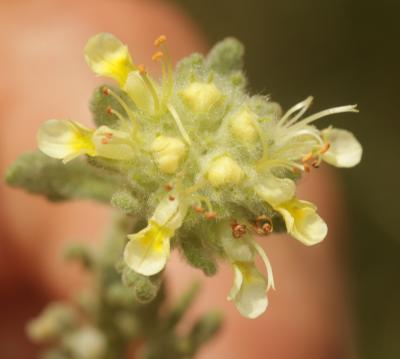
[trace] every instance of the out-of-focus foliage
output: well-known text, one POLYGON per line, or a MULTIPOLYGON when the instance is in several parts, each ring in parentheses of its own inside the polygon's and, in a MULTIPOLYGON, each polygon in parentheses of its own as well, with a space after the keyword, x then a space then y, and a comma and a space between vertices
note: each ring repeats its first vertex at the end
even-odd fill
POLYGON ((351 255, 349 260, 353 273, 353 287, 355 291, 355 309, 358 316, 361 358, 392 358, 400 356, 400 343, 397 338, 400 328, 400 287, 397 283, 400 270, 400 238, 397 228, 398 204, 400 200, 398 181, 400 170, 396 156, 400 151, 398 111, 399 53, 398 41, 400 29, 397 17, 400 10, 400 3, 384 0, 378 3, 364 0, 345 1, 293 0, 280 1, 184 0, 174 0, 189 10, 193 17, 207 34, 211 42, 228 35, 237 36, 246 46, 246 65, 249 82, 255 91, 272 94, 272 99, 279 98, 284 108, 312 93, 318 96, 318 107, 324 108, 342 103, 358 103, 361 114, 350 120, 338 120, 335 124, 356 132, 364 146, 364 158, 362 164, 354 170, 343 175, 350 209, 353 235, 349 244, 351 255))

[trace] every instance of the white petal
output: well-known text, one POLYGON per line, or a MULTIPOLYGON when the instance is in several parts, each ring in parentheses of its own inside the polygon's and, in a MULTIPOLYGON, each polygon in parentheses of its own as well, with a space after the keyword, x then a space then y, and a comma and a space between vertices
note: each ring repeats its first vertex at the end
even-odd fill
POLYGON ((124 259, 126 264, 133 270, 138 273, 149 276, 159 273, 165 266, 170 253, 170 238, 174 233, 171 231, 167 231, 153 223, 150 223, 146 228, 139 232, 128 236, 130 240, 127 244, 124 250, 124 259))
POLYGON ((42 152, 51 157, 59 159, 64 159, 65 162, 70 160, 82 154, 86 153, 90 155, 94 155, 94 148, 91 142, 91 130, 84 127, 76 122, 64 120, 57 120, 53 119, 45 122, 39 129, 37 136, 38 147, 42 152))
POLYGON ((266 294, 267 288, 265 280, 259 271, 255 268, 254 264, 242 270, 246 270, 246 273, 242 273, 244 279, 241 287, 234 299, 237 308, 242 315, 251 319, 255 318, 262 314, 266 309, 268 305, 268 299, 266 294))
POLYGON ((330 143, 330 147, 328 151, 323 155, 323 160, 332 165, 339 167, 352 167, 356 165, 360 162, 362 155, 362 146, 352 133, 348 131, 340 129, 328 128, 322 131, 324 139, 330 143))
POLYGON ((263 178, 261 183, 254 188, 256 192, 263 200, 267 202, 273 206, 275 206, 288 201, 294 196, 295 192, 295 182, 287 178, 278 178, 271 174, 269 174, 263 178))

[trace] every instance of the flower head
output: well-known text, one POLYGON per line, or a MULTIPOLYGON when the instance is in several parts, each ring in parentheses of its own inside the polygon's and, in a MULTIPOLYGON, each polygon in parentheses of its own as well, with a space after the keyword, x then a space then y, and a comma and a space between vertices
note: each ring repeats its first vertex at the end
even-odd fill
POLYGON ((253 236, 264 237, 281 228, 306 245, 316 244, 326 237, 327 225, 317 213, 314 204, 296 198, 296 185, 303 173, 313 172, 324 162, 339 167, 352 167, 360 161, 362 153, 361 145, 350 132, 330 127, 321 131, 315 125, 318 119, 335 114, 357 112, 356 106, 340 106, 305 116, 314 98, 309 97, 283 113, 279 105, 262 96, 250 96, 245 90, 245 78, 241 69, 243 48, 235 39, 226 40, 215 47, 206 58, 197 54, 182 60, 174 71, 164 35, 155 40, 156 49, 152 59, 160 64, 162 76, 159 80, 153 78, 143 65, 134 63, 126 45, 110 34, 99 34, 89 40, 85 49, 86 61, 95 74, 113 79, 118 83, 118 88, 107 85, 97 90, 91 104, 97 128, 89 129, 73 121, 50 120, 41 127, 38 134, 38 144, 41 151, 50 156, 67 162, 81 155, 92 157, 89 165, 97 165, 100 169, 105 163, 120 176, 114 192, 126 194, 130 199, 128 209, 148 226, 130 235, 123 254, 125 264, 134 271, 151 277, 164 269, 172 246, 179 248, 188 261, 208 274, 215 272, 215 257, 226 260, 233 266, 234 282, 229 298, 243 315, 252 319, 264 312, 268 304, 267 293, 274 285, 270 263, 264 251, 253 236), (256 264, 257 255, 264 261, 265 271, 259 269, 256 264))

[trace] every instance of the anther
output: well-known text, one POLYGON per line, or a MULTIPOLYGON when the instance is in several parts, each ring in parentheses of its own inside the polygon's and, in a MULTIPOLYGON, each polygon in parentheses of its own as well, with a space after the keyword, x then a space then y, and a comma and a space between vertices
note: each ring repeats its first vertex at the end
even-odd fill
POLYGON ((110 139, 114 136, 113 135, 111 132, 107 132, 105 133, 104 134, 105 138, 110 139))
POLYGON ((205 210, 203 207, 199 206, 194 206, 193 209, 198 213, 203 213, 205 210))
POLYGON ((101 143, 105 145, 109 143, 109 139, 105 137, 104 137, 101 142, 101 143))
POLYGON ((208 220, 212 220, 216 218, 217 216, 218 215, 214 212, 209 211, 211 212, 206 212, 205 214, 205 218, 208 220))
POLYGON ((108 96, 110 94, 110 90, 106 87, 103 87, 102 91, 105 96, 108 96))
POLYGON ((272 232, 273 230, 271 219, 265 215, 261 215, 256 218, 255 224, 253 227, 253 229, 257 234, 262 235, 266 235, 272 232))
POLYGON ((232 232, 232 236, 235 238, 239 238, 246 234, 246 225, 237 223, 236 221, 233 221, 232 225, 231 223, 232 232))
POLYGON ((307 162, 312 159, 313 155, 312 152, 310 152, 302 158, 302 161, 303 163, 307 162))
POLYGON ((164 186, 165 190, 169 192, 170 191, 174 188, 173 187, 171 184, 165 184, 164 186))
POLYGON ((154 53, 152 57, 153 62, 154 61, 158 61, 162 59, 164 55, 163 52, 159 51, 155 53, 154 53))
POLYGON ((329 150, 330 146, 330 144, 331 143, 327 142, 320 148, 320 151, 319 149, 320 154, 324 154, 325 153, 329 150))
POLYGON ((309 165, 308 164, 304 164, 304 171, 308 173, 310 173, 311 169, 309 165))
POLYGON ((311 163, 312 167, 317 168, 319 168, 319 164, 320 165, 318 160, 315 160, 311 163))
POLYGON ((262 230, 265 233, 263 234, 268 234, 272 232, 272 225, 269 223, 265 223, 264 225, 263 223, 262 230))
POLYGON ((293 167, 292 170, 293 173, 295 174, 299 174, 300 172, 300 171, 297 167, 293 167))
POLYGON ((163 35, 159 36, 154 42, 154 45, 157 47, 164 43, 167 39, 165 35, 163 35))
POLYGON ((170 201, 174 201, 175 199, 175 197, 171 195, 168 197, 170 201))
POLYGON ((113 114, 113 110, 111 106, 108 106, 106 109, 107 114, 112 115, 113 114))
POLYGON ((147 73, 146 69, 144 65, 141 64, 137 66, 138 70, 141 75, 146 75, 147 73))

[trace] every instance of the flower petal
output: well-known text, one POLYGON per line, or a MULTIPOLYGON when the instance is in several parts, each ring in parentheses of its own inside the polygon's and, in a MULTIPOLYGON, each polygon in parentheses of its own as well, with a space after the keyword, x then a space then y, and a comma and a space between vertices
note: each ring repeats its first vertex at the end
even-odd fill
POLYGON ((133 63, 127 47, 120 40, 110 33, 100 33, 89 39, 85 47, 85 57, 86 61, 93 71, 98 75, 110 77, 118 81, 121 86, 125 83, 129 73, 136 69, 133 63))
POLYGON ((124 85, 124 89, 132 99, 137 107, 142 110, 149 113, 153 111, 154 105, 152 96, 150 90, 143 79, 141 74, 137 71, 132 71, 128 76, 124 85))
POLYGON ((288 201, 294 197, 295 191, 295 182, 287 178, 278 178, 271 174, 269 174, 263 178, 262 183, 258 184, 255 188, 257 195, 261 197, 265 201, 274 206, 275 206, 288 201))
POLYGON ((133 270, 138 273, 149 276, 156 274, 164 268, 170 253, 170 238, 173 234, 174 231, 168 228, 158 225, 155 221, 150 221, 149 225, 146 228, 139 232, 128 236, 130 240, 127 244, 124 251, 124 259, 126 264, 133 270))
POLYGON ((254 251, 246 238, 233 238, 232 233, 229 223, 223 222, 225 223, 221 223, 220 228, 219 235, 221 239, 221 243, 227 256, 228 256, 231 261, 236 262, 253 262, 254 258, 254 251))
POLYGON ((309 202, 297 200, 296 198, 276 208, 277 211, 280 212, 283 217, 286 224, 287 230, 291 235, 306 245, 313 245, 319 243, 326 237, 328 229, 326 224, 320 216, 316 212, 316 207, 309 202))
POLYGON ((231 292, 237 295, 231 297, 240 313, 244 316, 251 319, 255 318, 262 314, 266 309, 268 305, 268 299, 266 294, 267 290, 267 285, 265 280, 261 273, 257 269, 253 263, 249 264, 239 263, 241 264, 235 264, 235 278, 236 276, 234 287, 231 292), (237 274, 237 268, 241 273, 243 280, 239 291, 236 291, 236 287, 240 282, 239 274, 237 274))
POLYGON ((135 150, 133 146, 132 138, 128 132, 121 131, 112 129, 106 126, 100 126, 95 132, 93 136, 93 142, 96 148, 96 155, 106 158, 118 160, 128 160, 132 159, 135 155, 135 150))
POLYGON ((67 162, 82 154, 95 155, 95 150, 91 138, 93 131, 88 129, 76 122, 72 121, 51 119, 45 122, 39 129, 37 136, 38 147, 42 152, 51 157, 64 160, 64 162, 67 162))
POLYGON ((323 160, 332 165, 338 167, 352 167, 356 165, 360 162, 362 155, 362 146, 352 133, 346 130, 332 128, 328 128, 324 130, 323 129, 322 134, 325 140, 329 142, 330 146, 329 150, 322 156, 323 160))

